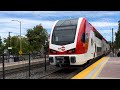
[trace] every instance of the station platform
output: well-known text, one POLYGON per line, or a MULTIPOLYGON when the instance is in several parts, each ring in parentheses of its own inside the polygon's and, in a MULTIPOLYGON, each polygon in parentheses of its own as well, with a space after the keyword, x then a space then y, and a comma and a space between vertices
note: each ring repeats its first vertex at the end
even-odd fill
POLYGON ((84 70, 79 73, 70 79, 120 79, 120 57, 112 57, 110 54, 106 56, 101 58, 101 59, 96 62, 88 67, 84 70))
MULTIPOLYGON (((14 62, 4 63, 5 70, 16 69, 14 68, 19 68, 23 67, 28 66, 29 62, 29 60, 23 60, 25 61, 14 62)), ((42 58, 38 59, 34 59, 30 61, 30 65, 40 64, 41 63, 45 61, 45 58, 42 58)), ((3 67, 2 63, 0 63, 0 71, 2 71, 3 67)), ((47 59, 46 59, 47 61, 49 60, 47 59)))

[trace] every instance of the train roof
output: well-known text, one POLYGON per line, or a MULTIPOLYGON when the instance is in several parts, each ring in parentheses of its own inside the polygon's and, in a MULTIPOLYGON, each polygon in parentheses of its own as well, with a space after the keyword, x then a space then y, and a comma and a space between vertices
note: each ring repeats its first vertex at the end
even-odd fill
POLYGON ((79 19, 87 19, 83 17, 78 17, 80 18, 71 18, 67 19, 57 20, 56 26, 60 26, 69 25, 77 25, 79 19))
POLYGON ((75 19, 70 19, 58 20, 58 23, 57 21, 56 26, 60 26, 73 25, 77 25, 78 22, 78 18, 73 18, 75 19))
POLYGON ((93 31, 97 32, 102 38, 106 43, 108 43, 106 39, 96 30, 94 26, 91 27, 93 27, 93 31))
MULTIPOLYGON (((88 20, 84 17, 81 17, 77 18, 73 18, 67 19, 57 20, 58 22, 57 21, 56 26, 60 26, 69 25, 77 25, 79 19, 83 19, 88 20)), ((97 35, 98 33, 100 37, 105 41, 107 42, 105 43, 108 43, 106 39, 97 31, 93 25, 90 25, 93 27, 93 31, 97 32, 97 35)), ((90 22, 89 24, 91 24, 90 22)))

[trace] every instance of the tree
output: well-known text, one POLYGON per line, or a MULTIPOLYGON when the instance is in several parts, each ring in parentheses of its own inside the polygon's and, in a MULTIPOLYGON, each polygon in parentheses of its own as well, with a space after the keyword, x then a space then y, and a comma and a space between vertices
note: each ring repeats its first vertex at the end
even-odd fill
MULTIPOLYGON (((48 47, 48 35, 47 30, 43 28, 41 24, 39 25, 38 25, 34 27, 32 28, 34 29, 28 29, 27 32, 26 36, 28 37, 21 37, 21 41, 22 51, 23 53, 27 53, 32 52, 32 53, 37 52, 42 52, 40 51, 45 49, 46 51, 48 47), (46 45, 45 46, 45 41, 47 41, 46 45)), ((10 45, 12 48, 11 53, 14 54, 18 54, 18 53, 20 49, 20 40, 19 36, 12 36, 10 39, 10 45)), ((4 49, 8 49, 9 45, 9 37, 5 38, 4 37, 4 42, 5 44, 4 49)))
POLYGON ((26 39, 25 37, 21 38, 22 43, 21 41, 22 49, 23 53, 29 53, 30 51, 30 45, 27 38, 26 39))
POLYGON ((0 48, 2 45, 2 40, 0 35, 0 48))
POLYGON ((120 47, 120 21, 118 21, 118 31, 114 34, 116 35, 115 42, 115 46, 118 50, 120 47))
MULTIPOLYGON (((11 53, 15 54, 18 53, 19 48, 18 50, 19 46, 19 41, 18 36, 14 36, 10 38, 10 43, 11 41, 10 45, 12 48, 11 53)), ((9 36, 8 38, 4 38, 5 48, 6 49, 8 49, 9 45, 9 36)))
MULTIPOLYGON (((48 34, 46 28, 45 30, 41 24, 40 24, 36 26, 32 29, 28 29, 27 32, 27 34, 26 35, 30 44, 31 53, 32 52, 40 52, 43 47, 44 47, 45 43, 45 41, 48 41, 48 34)), ((47 43, 46 45, 48 45, 47 43)))
MULTIPOLYGON (((18 54, 18 53, 20 49, 20 38, 17 36, 12 36, 10 40, 10 45, 12 48, 11 53, 14 54, 18 54)), ((24 53, 28 53, 29 51, 29 44, 27 38, 23 37, 21 37, 22 53, 23 52, 24 53)), ((6 42, 5 48, 7 49, 9 45, 9 38, 5 38, 4 41, 5 44, 6 42)))
POLYGON ((0 54, 3 54, 4 48, 3 43, 0 35, 0 54))

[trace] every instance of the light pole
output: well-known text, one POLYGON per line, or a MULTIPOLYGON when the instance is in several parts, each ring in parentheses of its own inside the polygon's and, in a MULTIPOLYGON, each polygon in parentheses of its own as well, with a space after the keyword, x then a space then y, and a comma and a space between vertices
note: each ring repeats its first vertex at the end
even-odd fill
POLYGON ((16 21, 20 23, 20 51, 22 54, 22 50, 21 41, 21 21, 16 20, 12 20, 12 21, 16 21))
POLYGON ((45 59, 45 72, 46 70, 46 53, 45 49, 47 42, 45 39, 44 51, 45 59))
POLYGON ((112 47, 113 57, 114 55, 114 43, 113 38, 114 40, 113 31, 113 27, 112 30, 112 47))

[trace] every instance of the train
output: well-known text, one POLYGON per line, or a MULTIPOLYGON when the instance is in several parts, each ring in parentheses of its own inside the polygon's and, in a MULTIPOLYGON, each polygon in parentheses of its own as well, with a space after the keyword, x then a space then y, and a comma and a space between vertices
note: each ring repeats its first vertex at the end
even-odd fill
POLYGON ((59 20, 55 21, 55 22, 53 26, 50 34, 49 43, 49 61, 51 65, 57 65, 55 66, 64 65, 68 65, 73 66, 78 65, 82 65, 86 63, 91 60, 106 54, 109 52, 110 48, 110 46, 106 39, 97 31, 93 25, 89 23, 87 19, 84 17, 80 17, 78 18, 69 19, 59 20))

